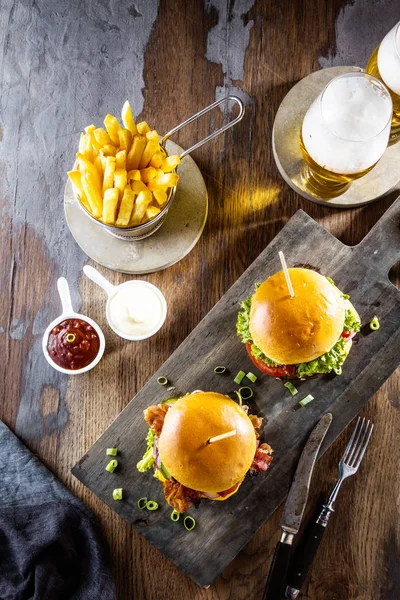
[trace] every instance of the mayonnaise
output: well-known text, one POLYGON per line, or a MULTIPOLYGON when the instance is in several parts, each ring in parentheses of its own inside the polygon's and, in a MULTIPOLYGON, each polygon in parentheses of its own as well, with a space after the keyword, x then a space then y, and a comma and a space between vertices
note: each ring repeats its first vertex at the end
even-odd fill
POLYGON ((163 319, 163 308, 161 300, 155 291, 140 282, 121 286, 117 292, 109 301, 108 315, 111 322, 115 329, 128 336, 145 336, 155 329, 163 319))

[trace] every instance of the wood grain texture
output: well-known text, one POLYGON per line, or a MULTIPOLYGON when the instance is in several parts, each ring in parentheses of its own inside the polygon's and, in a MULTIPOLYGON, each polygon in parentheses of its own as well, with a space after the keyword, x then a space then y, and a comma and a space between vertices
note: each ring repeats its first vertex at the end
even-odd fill
POLYGON ((330 445, 397 367, 400 361, 400 292, 388 279, 389 268, 400 258, 400 198, 387 211, 361 243, 351 248, 342 244, 301 210, 297 212, 274 239, 172 355, 151 378, 120 415, 73 468, 74 475, 136 528, 201 587, 209 586, 285 498, 302 448, 312 428, 327 411, 333 414, 333 422, 325 438, 323 450, 330 445), (199 523, 194 536, 179 528, 168 518, 171 510, 164 500, 161 485, 149 473, 146 477, 134 468, 144 453, 147 428, 142 412, 150 405, 198 389, 226 394, 234 390, 233 377, 242 369, 247 373, 253 366, 237 337, 235 328, 239 301, 253 292, 255 282, 261 282, 279 270, 278 250, 283 251, 289 265, 307 264, 334 279, 339 288, 350 295, 364 325, 345 364, 341 377, 328 375, 296 383, 300 396, 292 397, 275 378, 259 375, 250 411, 264 418, 263 437, 274 449, 274 460, 266 476, 246 478, 239 492, 229 501, 229 505, 202 502, 200 508, 191 512, 199 523), (106 447, 119 447, 121 457, 118 472, 111 477, 104 471, 106 462, 105 451, 106 447), (144 513, 138 509, 137 502, 142 496, 159 501, 160 509, 155 513, 144 513), (373 336, 368 324, 377 311, 383 326, 373 336), (124 503, 115 503, 112 499, 113 487, 122 487, 125 491, 124 503), (175 389, 170 393, 157 383, 158 376, 167 376, 175 389), (316 399, 305 411, 300 409, 298 400, 310 394, 316 399), (215 365, 227 366, 229 374, 222 376, 213 373, 215 365), (314 251, 314 257, 310 258, 310 246, 314 251))
MULTIPOLYGON (((200 600, 259 599, 277 538, 280 508, 208 590, 201 590, 128 525, 73 478, 69 470, 138 391, 260 253, 299 207, 308 213, 345 244, 356 245, 391 204, 395 195, 368 207, 347 211, 332 210, 301 199, 283 183, 274 164, 269 138, 275 113, 284 95, 297 80, 326 64, 361 64, 399 17, 397 1, 381 0, 369 4, 361 0, 281 1, 163 0, 75 2, 3 0, 0 4, 0 129, 0 192, 1 214, 0 241, 0 368, 1 418, 15 430, 52 471, 95 511, 111 547, 119 599, 159 600, 180 598, 200 600), (104 298, 82 277, 81 268, 87 260, 68 233, 62 214, 62 189, 76 149, 79 131, 91 122, 99 124, 107 111, 117 113, 128 96, 138 113, 163 132, 214 100, 218 89, 239 89, 250 98, 243 122, 218 141, 198 150, 194 156, 205 177, 210 199, 210 215, 201 241, 185 259, 165 272, 145 277, 161 288, 173 309, 160 336, 136 346, 116 338, 105 324, 104 298), (60 311, 54 285, 61 274, 70 280, 75 308, 89 314, 105 328, 107 352, 100 366, 82 378, 68 379, 52 370, 41 356, 40 339, 45 327, 60 311), (243 80, 231 80, 237 53, 244 61, 243 80), (241 23, 249 28, 248 46, 233 32, 241 23), (219 48, 206 58, 210 39, 219 48)), ((396 600, 400 594, 399 554, 400 550, 398 437, 400 432, 399 373, 395 374, 361 413, 375 421, 373 455, 341 492, 337 510, 312 569, 303 597, 312 600, 396 600)), ((309 504, 311 511, 320 493, 327 493, 337 475, 337 464, 348 436, 345 432, 317 464, 309 504)), ((222 122, 224 115, 218 112, 191 130, 186 129, 176 141, 184 147, 222 122)), ((114 283, 121 283, 129 277, 101 270, 114 283)), ((391 280, 399 284, 399 265, 391 271, 391 280)))

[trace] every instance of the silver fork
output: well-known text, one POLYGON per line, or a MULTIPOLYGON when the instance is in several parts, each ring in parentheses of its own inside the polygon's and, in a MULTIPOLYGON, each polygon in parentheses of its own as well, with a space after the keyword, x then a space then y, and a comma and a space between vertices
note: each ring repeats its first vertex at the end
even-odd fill
POLYGON ((358 418, 355 428, 342 457, 339 463, 339 478, 332 491, 326 504, 324 504, 316 520, 311 523, 300 542, 294 554, 290 565, 287 579, 288 583, 286 590, 286 598, 293 599, 297 598, 319 546, 324 532, 331 516, 334 511, 333 505, 336 500, 339 490, 344 480, 357 472, 364 455, 370 439, 374 426, 369 420, 358 418))

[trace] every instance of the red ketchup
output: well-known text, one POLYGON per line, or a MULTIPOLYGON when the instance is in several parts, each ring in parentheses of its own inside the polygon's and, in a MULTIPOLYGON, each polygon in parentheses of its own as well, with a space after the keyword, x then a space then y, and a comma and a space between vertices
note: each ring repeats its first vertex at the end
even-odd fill
POLYGON ((65 369, 73 370, 77 370, 87 366, 96 358, 100 348, 100 340, 98 335, 94 328, 87 322, 77 318, 63 320, 52 329, 49 335, 47 346, 48 353, 52 360, 59 366, 65 369))

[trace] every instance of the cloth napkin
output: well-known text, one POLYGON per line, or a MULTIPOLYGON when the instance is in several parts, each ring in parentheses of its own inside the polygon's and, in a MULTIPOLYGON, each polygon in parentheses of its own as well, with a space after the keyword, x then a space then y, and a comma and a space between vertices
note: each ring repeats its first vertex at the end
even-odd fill
POLYGON ((33 456, 4 423, 0 422, 0 600, 115 600, 115 591, 109 563, 108 549, 96 526, 92 513, 59 482, 37 458, 33 456))

